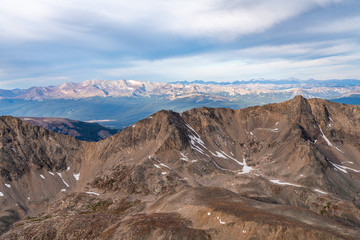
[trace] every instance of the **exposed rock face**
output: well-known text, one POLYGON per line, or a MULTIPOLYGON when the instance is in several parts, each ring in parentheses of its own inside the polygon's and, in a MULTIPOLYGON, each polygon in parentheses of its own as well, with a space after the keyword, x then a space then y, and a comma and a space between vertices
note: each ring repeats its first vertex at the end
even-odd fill
POLYGON ((287 102, 237 110, 201 108, 191 110, 181 114, 169 111, 160 111, 112 136, 96 143, 80 142, 70 137, 56 134, 9 117, 2 117, 0 126, 2 131, 1 162, 2 180, 0 201, 2 233, 1 239, 330 239, 356 239, 360 230, 360 145, 358 141, 360 133, 360 107, 334 103, 318 99, 307 100, 301 96, 287 102), (7 227, 14 221, 18 221, 6 232, 7 227))

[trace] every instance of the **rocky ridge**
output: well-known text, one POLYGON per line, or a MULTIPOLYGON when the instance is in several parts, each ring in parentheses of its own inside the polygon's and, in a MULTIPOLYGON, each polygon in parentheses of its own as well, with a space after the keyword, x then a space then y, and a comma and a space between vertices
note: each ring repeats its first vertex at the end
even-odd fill
POLYGON ((319 99, 308 99, 298 96, 284 103, 236 110, 221 108, 198 108, 180 114, 172 111, 160 111, 112 136, 96 143, 83 142, 39 128, 10 117, 1 117, 1 172, 0 201, 2 233, 1 239, 32 239, 39 238, 68 239, 285 239, 356 239, 360 228, 360 147, 358 141, 360 133, 359 113, 360 107, 335 103, 319 99))

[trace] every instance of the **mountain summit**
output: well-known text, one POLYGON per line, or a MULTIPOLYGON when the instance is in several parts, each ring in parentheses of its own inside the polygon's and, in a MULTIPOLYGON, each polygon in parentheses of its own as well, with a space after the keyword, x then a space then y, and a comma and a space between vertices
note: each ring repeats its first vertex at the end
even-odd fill
POLYGON ((360 107, 335 103, 319 99, 308 99, 298 96, 286 102, 236 110, 224 108, 199 108, 181 113, 170 111, 160 111, 110 137, 95 143, 78 141, 71 137, 57 134, 10 117, 2 117, 0 122, 1 152, 0 221, 3 239, 31 239, 35 238, 58 239, 249 239, 290 239, 294 238, 313 239, 357 239, 360 228, 360 146, 358 142, 360 131, 360 107))

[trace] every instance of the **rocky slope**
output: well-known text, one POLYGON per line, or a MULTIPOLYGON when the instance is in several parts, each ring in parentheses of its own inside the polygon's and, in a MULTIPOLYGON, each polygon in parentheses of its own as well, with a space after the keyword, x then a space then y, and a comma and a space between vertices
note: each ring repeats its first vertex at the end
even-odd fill
POLYGON ((38 117, 19 117, 22 121, 28 122, 37 126, 40 126, 52 131, 63 134, 72 136, 79 140, 88 141, 98 141, 106 138, 120 131, 119 130, 105 127, 97 123, 79 121, 63 118, 38 117))
POLYGON ((360 134, 360 107, 335 103, 317 99, 308 100, 299 96, 287 102, 236 110, 221 108, 197 108, 181 114, 169 111, 160 111, 112 136, 96 143, 81 142, 67 136, 59 135, 10 117, 2 117, 1 122, 1 170, 0 201, 2 232, 1 239, 357 239, 360 228, 360 146, 357 140, 360 134), (10 229, 6 231, 11 222, 15 222, 10 229))

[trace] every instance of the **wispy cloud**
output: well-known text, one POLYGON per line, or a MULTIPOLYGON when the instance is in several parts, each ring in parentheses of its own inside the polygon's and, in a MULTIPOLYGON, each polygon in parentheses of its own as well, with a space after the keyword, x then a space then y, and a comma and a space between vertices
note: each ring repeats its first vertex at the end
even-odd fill
POLYGON ((347 40, 328 40, 326 41, 322 41, 299 43, 294 44, 272 45, 264 45, 243 49, 239 50, 238 53, 245 56, 256 58, 273 58, 277 57, 286 58, 288 57, 304 59, 309 58, 320 58, 320 57, 352 53, 358 49, 359 43, 347 40))
POLYGON ((36 76, 38 77, 20 78, 12 79, 8 80, 4 80, 0 81, 0 88, 8 89, 21 88, 19 89, 25 88, 29 88, 35 86, 47 86, 57 84, 62 84, 60 83, 71 81, 70 77, 64 76, 36 76))
POLYGON ((333 3, 340 2, 340 0, 298 0, 294 1, 282 0, 241 0, 237 1, 229 0, 175 0, 171 1, 165 0, 155 0, 150 2, 146 0, 139 0, 135 2, 110 0, 106 1, 94 0, 65 0, 61 1, 49 0, 45 1, 41 0, 26 1, 20 0, 2 1, 0 5, 0 18, 2 38, 21 40, 46 40, 58 37, 80 37, 84 40, 93 34, 96 35, 97 28, 102 27, 115 30, 124 29, 144 29, 148 31, 174 34, 186 37, 206 37, 229 40, 241 35, 262 32, 280 22, 298 15, 310 9, 333 3))
POLYGON ((358 16, 342 17, 344 18, 332 19, 324 23, 319 23, 314 26, 309 27, 307 30, 309 32, 320 34, 328 33, 337 34, 345 33, 360 34, 360 15, 356 15, 358 16))
POLYGON ((360 50, 350 51, 351 48, 360 49, 360 46, 353 43, 341 42, 319 42, 319 43, 277 46, 264 46, 256 47, 234 51, 228 51, 195 55, 164 59, 152 61, 144 60, 132 61, 128 67, 117 68, 98 70, 103 74, 109 77, 114 77, 135 78, 156 81, 165 81, 203 79, 208 80, 223 81, 246 80, 265 76, 269 78, 285 78, 296 77, 305 79, 312 78, 324 79, 339 78, 360 78, 360 74, 356 67, 360 62, 360 50), (293 58, 289 58, 288 55, 293 55, 293 58), (264 56, 261 58, 257 57, 260 55, 264 56))

